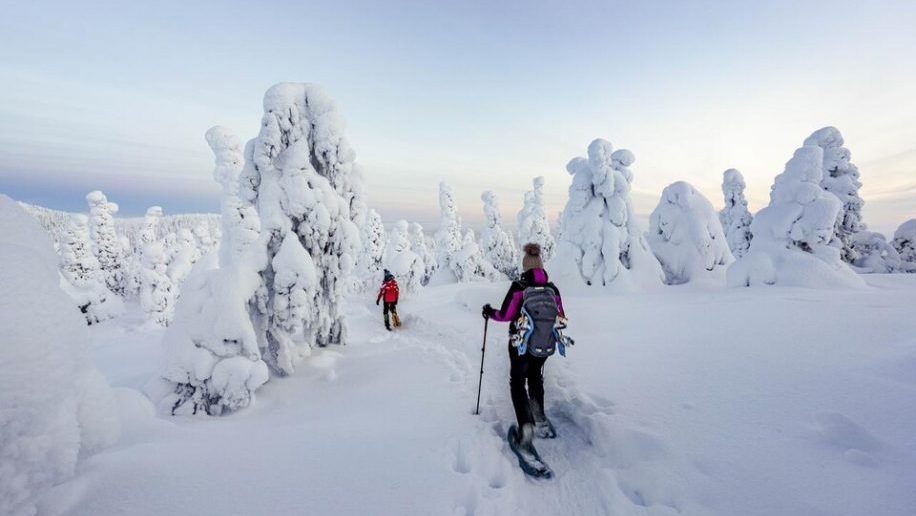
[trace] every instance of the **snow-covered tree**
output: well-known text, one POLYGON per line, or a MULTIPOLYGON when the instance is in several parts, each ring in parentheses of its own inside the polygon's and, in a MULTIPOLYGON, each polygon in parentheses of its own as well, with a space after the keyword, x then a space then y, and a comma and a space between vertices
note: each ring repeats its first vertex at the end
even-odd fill
POLYGON ((3 338, 0 342, 0 362, 4 370, 0 377, 0 514, 13 516, 37 514, 37 500, 49 489, 73 477, 81 461, 118 439, 120 422, 114 397, 104 378, 93 364, 86 325, 70 298, 59 289, 58 260, 49 237, 36 220, 5 195, 0 194, 0 283, 4 292, 0 299, 0 326, 3 330, 3 338))
POLYGON ((555 256, 550 266, 551 272, 558 278, 565 276, 583 281, 588 285, 612 285, 616 288, 640 288, 663 284, 665 276, 636 221, 629 193, 631 188, 632 174, 628 167, 636 160, 631 152, 624 149, 614 151, 610 142, 597 138, 588 147, 588 158, 578 157, 569 162, 566 169, 573 177, 561 225, 562 239, 558 242, 555 256))
POLYGON ((757 213, 751 225, 751 230, 754 236, 748 252, 727 270, 727 279, 729 286, 778 285, 818 287, 859 286, 864 283, 841 259, 839 249, 830 245, 833 238, 836 219, 840 216, 843 206, 836 196, 822 189, 824 151, 817 145, 805 145, 797 150, 786 164, 784 172, 776 177, 770 193, 770 204, 757 213))
POLYGON ((184 280, 190 272, 194 264, 200 259, 202 255, 192 231, 183 227, 177 233, 175 246, 170 253, 165 254, 167 261, 167 273, 177 291, 184 280))
POLYGON ((384 226, 381 217, 377 211, 369 209, 361 234, 363 249, 358 261, 358 280, 362 289, 375 287, 381 279, 387 239, 384 226))
POLYGON ((454 264, 455 257, 462 249, 463 238, 460 218, 455 204, 451 187, 444 182, 440 182, 439 189, 440 223, 435 235, 436 259, 440 269, 451 272, 457 280, 462 281, 454 264))
POLYGON ((67 231, 63 236, 60 243, 61 269, 61 287, 76 303, 90 325, 112 318, 123 313, 123 303, 120 297, 108 290, 100 270, 98 262, 91 250, 87 216, 75 213, 71 218, 71 222, 67 231))
POLYGON ((429 239, 425 234, 422 225, 416 222, 412 222, 409 227, 409 233, 411 249, 420 257, 424 267, 424 272, 421 281, 421 285, 425 286, 429 281, 433 274, 438 269, 438 264, 435 254, 432 249, 429 239))
POLYGON ((724 197, 725 205, 719 214, 720 221, 727 240, 728 246, 734 257, 739 258, 746 253, 752 238, 750 227, 753 218, 748 209, 748 204, 744 194, 746 185, 742 174, 737 169, 729 169, 724 172, 722 186, 724 197))
POLYGON ((92 191, 86 197, 90 211, 89 221, 90 233, 94 252, 104 276, 108 289, 119 295, 124 295, 126 286, 123 260, 123 252, 121 248, 121 242, 115 230, 114 217, 118 210, 117 204, 109 202, 104 194, 99 191, 92 191))
POLYGON ((899 254, 901 270, 908 272, 916 272, 916 219, 910 219, 899 226, 895 232, 892 243, 895 249, 899 254))
POLYGON ((172 325, 165 331, 161 377, 165 380, 160 407, 163 412, 175 414, 201 414, 220 415, 249 406, 254 398, 254 393, 268 378, 268 367, 262 359, 257 337, 250 313, 250 303, 261 284, 260 270, 264 268, 264 250, 257 244, 261 221, 253 207, 238 197, 238 177, 242 167, 242 152, 238 139, 226 128, 216 126, 207 131, 206 138, 215 156, 214 178, 222 187, 220 224, 222 237, 217 268, 212 253, 185 281, 172 325))
POLYGON ((463 238, 461 248, 452 258, 451 267, 459 282, 466 282, 482 280, 493 281, 500 279, 500 274, 483 255, 477 242, 473 230, 467 229, 463 238))
POLYGON ((482 251, 485 257, 495 269, 511 279, 518 275, 519 259, 517 247, 511 236, 503 229, 502 222, 495 194, 491 191, 485 191, 481 196, 485 218, 485 226, 481 234, 481 241, 482 251))
POLYGON ((521 246, 527 243, 536 243, 540 245, 542 256, 546 263, 552 257, 555 244, 554 238, 551 234, 550 225, 544 205, 543 194, 544 178, 540 176, 533 179, 533 189, 525 194, 523 207, 517 215, 518 235, 518 241, 521 246))
POLYGON ((343 123, 335 105, 319 87, 311 84, 281 83, 270 88, 265 95, 260 135, 246 147, 246 161, 240 179, 241 198, 255 206, 261 220, 261 233, 258 245, 266 252, 267 263, 260 272, 262 284, 254 303, 256 330, 265 361, 280 375, 293 372, 296 357, 304 356, 311 347, 342 343, 347 337, 341 306, 347 276, 351 271, 360 246, 358 229, 351 218, 350 207, 353 196, 351 174, 355 157, 343 134, 343 123), (302 317, 305 323, 292 326, 291 314, 302 317), (301 268, 306 264, 313 266, 311 274, 301 268), (299 258, 309 255, 312 262, 302 262, 299 258), (317 278, 314 286, 305 280, 312 277, 317 278))
POLYGON ((194 226, 192 230, 196 245, 200 255, 208 254, 216 245, 216 243, 209 227, 204 221, 194 226))
POLYGON ((143 253, 143 267, 141 275, 140 305, 146 315, 148 321, 161 326, 166 326, 172 321, 177 295, 177 289, 173 281, 167 273, 166 257, 162 244, 158 242, 154 242, 145 246, 143 253))
POLYGON ((850 243, 856 256, 853 266, 858 273, 891 273, 901 271, 902 267, 899 254, 892 244, 887 241, 886 237, 880 233, 866 230, 862 230, 850 235, 850 243))
POLYGON ((823 149, 823 177, 820 182, 821 187, 835 195, 842 202, 842 211, 837 220, 831 245, 840 249, 842 260, 851 264, 855 262, 857 257, 853 248, 852 235, 866 229, 861 211, 865 201, 858 195, 861 184, 857 167, 850 161, 851 153, 844 145, 844 140, 840 132, 834 127, 827 126, 816 131, 805 140, 804 145, 815 145, 823 149))
POLYGON ((404 219, 394 223, 388 242, 385 260, 386 267, 396 278, 401 288, 407 292, 416 292, 421 286, 425 270, 421 259, 411 248, 408 223, 404 219))
POLYGON ((650 225, 647 239, 650 246, 665 272, 668 284, 680 284, 701 279, 724 282, 726 267, 735 260, 729 249, 718 215, 709 201, 688 183, 679 180, 664 189, 658 205, 650 216, 650 225))
POLYGON ((159 206, 153 206, 148 208, 143 220, 143 224, 138 232, 136 245, 134 246, 130 262, 127 288, 127 292, 133 295, 138 295, 140 290, 141 276, 143 267, 142 260, 142 250, 148 244, 159 240, 160 226, 161 219, 163 215, 163 209, 159 206))

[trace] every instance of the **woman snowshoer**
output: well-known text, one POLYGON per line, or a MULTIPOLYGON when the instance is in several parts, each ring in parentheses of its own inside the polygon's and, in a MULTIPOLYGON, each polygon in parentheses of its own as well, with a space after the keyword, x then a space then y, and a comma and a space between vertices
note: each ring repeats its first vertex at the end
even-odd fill
POLYGON ((397 304, 399 297, 399 288, 394 276, 389 270, 384 269, 384 280, 377 297, 376 305, 379 305, 380 301, 384 301, 383 310, 384 321, 386 329, 391 330, 391 321, 389 318, 389 312, 395 327, 401 327, 401 322, 397 310, 397 304))
MULTIPOLYGON (((531 348, 520 354, 519 348, 513 345, 513 340, 518 341, 518 337, 510 340, 508 351, 510 359, 510 393, 519 427, 518 446, 523 449, 533 451, 532 439, 536 431, 541 437, 551 437, 555 435, 543 412, 544 402, 543 369, 547 356, 537 356, 531 348)), ((548 301, 555 303, 555 309, 560 317, 565 317, 559 290, 549 280, 542 261, 540 246, 534 242, 524 245, 524 256, 522 262, 523 272, 519 280, 512 282, 499 311, 488 304, 483 307, 483 317, 502 322, 510 322, 509 332, 511 337, 516 335, 521 329, 516 326, 525 302, 526 291, 530 292, 533 287, 546 287, 545 292, 554 297, 548 301)))

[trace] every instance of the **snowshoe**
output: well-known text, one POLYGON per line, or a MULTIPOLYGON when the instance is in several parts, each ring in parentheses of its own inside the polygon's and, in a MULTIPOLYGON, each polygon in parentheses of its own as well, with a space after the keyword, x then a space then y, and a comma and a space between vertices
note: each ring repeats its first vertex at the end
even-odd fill
POLYGON ((547 479, 552 478, 553 474, 549 467, 540 457, 529 438, 524 442, 521 440, 517 426, 513 424, 508 431, 507 440, 511 449, 518 459, 520 467, 524 473, 534 478, 542 478, 547 479))

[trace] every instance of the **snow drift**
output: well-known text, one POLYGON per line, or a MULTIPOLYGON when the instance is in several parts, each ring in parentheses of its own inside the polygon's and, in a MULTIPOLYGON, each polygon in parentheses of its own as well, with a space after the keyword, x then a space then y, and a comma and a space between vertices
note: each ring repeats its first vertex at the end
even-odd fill
POLYGON ((75 306, 59 287, 58 262, 50 240, 37 222, 7 196, 0 195, 0 283, 4 291, 0 301, 0 326, 5 330, 0 349, 0 362, 5 370, 0 376, 0 515, 27 515, 35 513, 34 498, 45 489, 73 475, 79 459, 113 442, 118 436, 119 422, 110 388, 91 362, 86 324, 75 306))

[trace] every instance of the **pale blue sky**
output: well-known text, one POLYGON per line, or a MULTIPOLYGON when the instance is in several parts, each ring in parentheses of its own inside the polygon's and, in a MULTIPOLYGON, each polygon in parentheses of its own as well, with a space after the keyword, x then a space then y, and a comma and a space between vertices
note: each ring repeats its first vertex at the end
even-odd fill
POLYGON ((101 187, 129 215, 142 213, 149 204, 162 204, 168 212, 217 210, 217 190, 210 177, 213 163, 202 133, 213 124, 228 125, 246 140, 258 132, 263 91, 280 80, 322 83, 340 105, 348 123, 348 133, 366 174, 371 202, 387 220, 405 217, 435 224, 437 183, 443 179, 454 185, 462 213, 470 221, 480 220, 480 191, 492 188, 500 197, 504 217, 512 220, 533 175, 546 176, 551 215, 563 207, 569 180, 564 164, 599 136, 636 152, 634 201, 642 215, 652 210, 663 187, 677 179, 692 182, 719 207, 721 172, 732 166, 745 172, 753 211, 764 205, 773 178, 809 132, 828 124, 840 128, 862 173, 866 223, 885 232, 916 213, 916 2, 187 2, 5 2, 0 20, 0 192, 57 208, 82 209, 85 191, 101 187))

